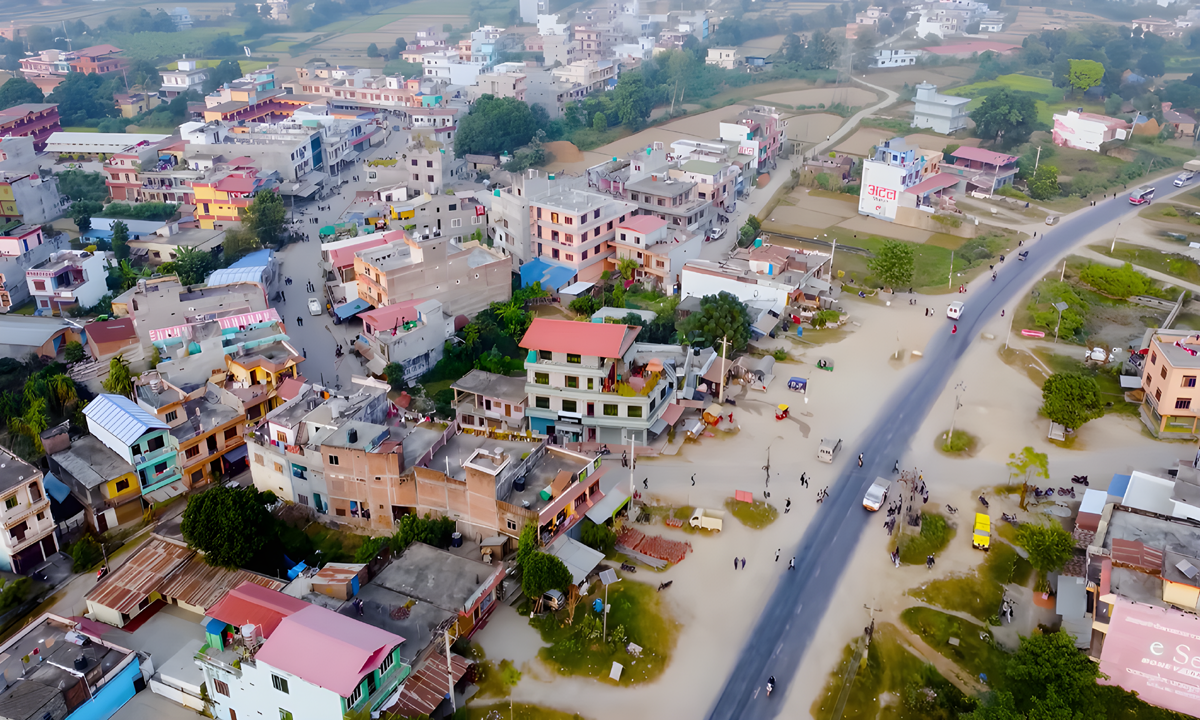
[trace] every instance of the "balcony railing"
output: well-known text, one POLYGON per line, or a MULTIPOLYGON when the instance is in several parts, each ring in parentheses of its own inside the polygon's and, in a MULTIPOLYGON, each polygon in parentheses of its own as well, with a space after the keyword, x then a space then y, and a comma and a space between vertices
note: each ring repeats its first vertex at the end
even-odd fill
POLYGON ((144 453, 134 455, 134 465, 139 467, 157 460, 169 454, 175 453, 178 451, 169 445, 164 445, 163 447, 144 453))

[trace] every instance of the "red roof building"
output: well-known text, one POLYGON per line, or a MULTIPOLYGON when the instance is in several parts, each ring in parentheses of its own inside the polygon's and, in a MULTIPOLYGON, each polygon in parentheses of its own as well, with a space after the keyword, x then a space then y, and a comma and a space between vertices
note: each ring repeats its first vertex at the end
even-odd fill
POLYGON ((585 323, 545 318, 535 318, 521 340, 520 347, 540 353, 559 353, 571 356, 609 358, 621 358, 632 345, 640 331, 640 327, 606 323, 585 323))
POLYGON ((986 52, 993 52, 1004 56, 1020 49, 1020 45, 990 41, 974 41, 970 42, 958 43, 926 47, 922 50, 933 55, 967 58, 986 52))
POLYGON ((0 110, 0 136, 5 137, 32 137, 34 141, 34 148, 39 152, 43 151, 51 134, 62 130, 57 104, 43 104, 27 103, 0 110))
POLYGON ((1017 172, 1016 162, 1017 157, 977 147, 963 146, 951 153, 951 163, 943 162, 941 166, 942 174, 950 174, 966 179, 966 192, 977 191, 992 194, 1000 187, 1012 184, 1017 172))
POLYGON ((248 624, 257 625, 263 637, 269 638, 284 618, 311 606, 309 603, 251 582, 245 582, 231 590, 216 604, 208 609, 207 615, 229 625, 239 628, 248 624))

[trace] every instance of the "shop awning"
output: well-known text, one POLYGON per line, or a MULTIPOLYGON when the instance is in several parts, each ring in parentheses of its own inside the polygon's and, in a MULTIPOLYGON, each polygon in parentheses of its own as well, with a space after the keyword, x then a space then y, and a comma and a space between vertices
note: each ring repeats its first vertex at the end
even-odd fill
POLYGON ((616 515, 628 502, 630 498, 629 494, 614 486, 586 512, 586 517, 597 524, 602 524, 616 515))
POLYGON ((345 320, 367 309, 373 307, 362 298, 355 298, 355 299, 340 306, 334 309, 335 315, 340 319, 345 320))
POLYGON ((332 225, 324 226, 319 229, 319 235, 324 236, 330 236, 335 234, 337 229, 332 225))
POLYGON ((154 491, 144 496, 147 501, 154 503, 161 503, 184 493, 187 490, 182 481, 177 481, 154 491))
POLYGON ((224 454, 223 459, 227 462, 231 464, 247 458, 248 454, 248 445, 244 444, 229 451, 224 454))
POLYGON ((664 419, 660 417, 649 428, 650 433, 654 435, 659 435, 667 428, 668 424, 664 419))
POLYGON ((684 408, 676 403, 670 403, 664 410, 661 419, 669 425, 673 425, 679 420, 682 415, 684 408))

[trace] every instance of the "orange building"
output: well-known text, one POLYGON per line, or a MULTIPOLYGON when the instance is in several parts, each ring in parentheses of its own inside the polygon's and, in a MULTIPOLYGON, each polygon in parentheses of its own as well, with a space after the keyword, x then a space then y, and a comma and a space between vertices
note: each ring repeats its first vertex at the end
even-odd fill
POLYGON ((1144 356, 1141 388, 1144 394, 1141 410, 1142 419, 1155 435, 1191 436, 1197 433, 1197 421, 1200 415, 1200 390, 1197 386, 1197 379, 1200 375, 1200 335, 1190 331, 1163 330, 1154 332, 1144 356))

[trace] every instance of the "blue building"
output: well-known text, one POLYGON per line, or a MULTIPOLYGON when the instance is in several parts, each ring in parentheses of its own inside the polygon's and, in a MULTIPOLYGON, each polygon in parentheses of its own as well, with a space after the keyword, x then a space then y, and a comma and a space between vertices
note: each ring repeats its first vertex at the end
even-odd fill
POLYGON ((0 693, 0 704, 4 717, 13 720, 108 720, 139 691, 146 687, 138 655, 133 651, 104 641, 100 633, 89 631, 92 621, 70 619, 47 613, 0 646, 0 670, 9 683, 0 693))

